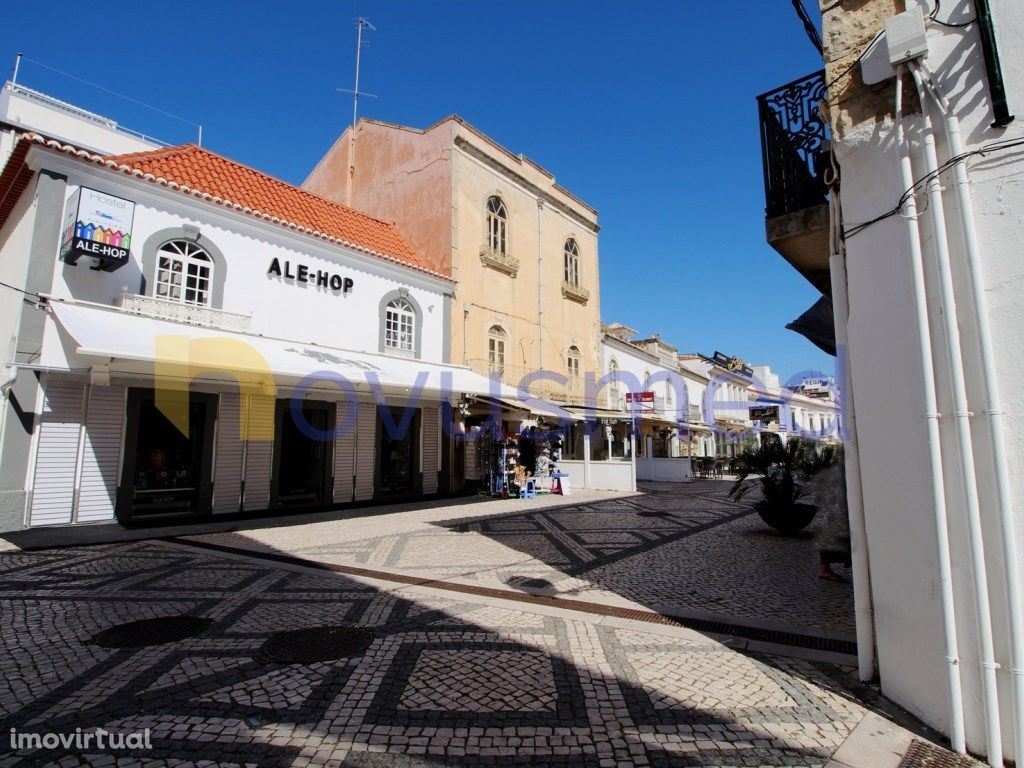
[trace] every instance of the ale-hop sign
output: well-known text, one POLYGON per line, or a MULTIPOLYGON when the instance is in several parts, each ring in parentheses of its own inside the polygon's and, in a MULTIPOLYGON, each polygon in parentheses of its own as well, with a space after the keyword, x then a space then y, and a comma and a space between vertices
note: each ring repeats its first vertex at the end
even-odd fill
POLYGON ((82 186, 69 199, 65 213, 60 258, 70 264, 76 264, 80 256, 91 256, 97 260, 92 269, 106 271, 113 271, 125 265, 129 259, 134 211, 134 202, 82 186))
POLYGON ((329 288, 332 292, 350 293, 354 286, 354 279, 339 274, 311 268, 303 264, 292 265, 290 261, 286 260, 282 263, 276 256, 271 262, 267 271, 268 276, 281 278, 292 283, 303 283, 313 285, 319 288, 329 288))

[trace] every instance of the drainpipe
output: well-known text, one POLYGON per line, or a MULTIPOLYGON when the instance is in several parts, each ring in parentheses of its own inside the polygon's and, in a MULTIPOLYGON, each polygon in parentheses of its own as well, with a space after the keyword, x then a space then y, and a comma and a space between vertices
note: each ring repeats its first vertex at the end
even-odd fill
MULTIPOLYGON (((931 336, 916 197, 912 194, 906 200, 902 217, 905 224, 911 255, 911 267, 920 361, 923 375, 924 415, 927 431, 931 501, 936 534, 940 600, 943 622, 947 685, 949 700, 949 729, 952 749, 961 754, 966 753, 962 688, 956 627, 944 473, 942 464, 938 409, 934 367, 931 355, 931 336)), ((900 155, 901 189, 910 189, 913 185, 913 171, 909 145, 905 132, 902 108, 903 66, 897 74, 896 98, 894 114, 897 125, 897 144, 900 155)))
MULTIPOLYGON (((995 660, 987 570, 985 559, 975 464, 970 432, 970 416, 951 267, 946 222, 935 140, 930 118, 925 108, 923 116, 924 152, 929 181, 927 185, 930 213, 934 232, 935 252, 939 276, 940 299, 951 377, 959 469, 962 477, 972 576, 976 603, 983 703, 988 761, 993 768, 999 768, 1003 765, 996 676, 998 665, 995 660)), ((922 76, 916 67, 910 67, 922 106, 928 101, 922 76)))
POLYGON ((868 545, 860 468, 859 445, 857 436, 848 339, 849 298, 846 276, 846 259, 841 237, 841 210, 838 185, 833 185, 830 196, 831 218, 830 240, 831 244, 830 269, 835 330, 837 347, 846 350, 846 358, 842 366, 840 383, 843 400, 844 424, 844 459, 846 474, 847 502, 851 536, 851 555, 853 570, 855 621, 857 641, 859 679, 865 683, 873 678, 875 663, 875 642, 868 545))
POLYGON ((543 252, 542 229, 542 215, 544 204, 542 200, 537 200, 537 209, 538 267, 537 301, 538 309, 538 371, 544 370, 543 359, 543 343, 544 339, 543 324, 543 302, 542 297, 543 275, 543 252))
POLYGON ((994 27, 988 0, 975 0, 976 13, 979 24, 979 34, 990 94, 993 104, 994 120, 991 127, 1002 128, 1014 120, 1014 116, 1010 114, 1006 94, 1005 86, 1002 75, 994 27))
POLYGON ((1012 494, 1010 488, 1010 472, 1007 461, 1003 411, 998 386, 989 313, 974 212, 973 199, 958 118, 949 109, 949 105, 929 70, 921 64, 925 82, 941 114, 945 116, 944 124, 951 158, 961 158, 953 165, 953 176, 969 273, 974 315, 978 330, 982 374, 985 391, 985 412, 988 423, 997 492, 997 502, 1009 617, 1010 645, 1014 708, 1014 756, 1019 766, 1024 760, 1024 609, 1022 603, 1021 586, 1017 577, 1018 556, 1012 494))

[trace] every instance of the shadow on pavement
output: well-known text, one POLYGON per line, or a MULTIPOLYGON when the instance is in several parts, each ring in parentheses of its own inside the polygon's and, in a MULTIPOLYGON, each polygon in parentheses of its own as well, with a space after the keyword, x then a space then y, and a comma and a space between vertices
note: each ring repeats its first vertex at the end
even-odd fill
POLYGON ((131 751, 63 748, 0 753, 3 766, 101 764, 208 760, 220 765, 337 764, 351 766, 641 765, 662 766, 823 764, 864 714, 858 706, 820 686, 813 668, 794 676, 788 664, 747 658, 694 635, 689 639, 527 609, 507 608, 415 588, 387 589, 341 575, 279 568, 253 558, 217 556, 185 545, 141 543, 0 555, 0 595, 4 651, 0 656, 0 728, 6 733, 73 733, 101 728, 124 733, 150 729, 152 749, 131 751), (276 633, 321 625, 371 627, 374 637, 365 654, 302 665, 267 662, 259 650, 276 633), (193 638, 138 648, 108 649, 89 641, 100 632, 130 621, 185 614, 212 621, 193 638))

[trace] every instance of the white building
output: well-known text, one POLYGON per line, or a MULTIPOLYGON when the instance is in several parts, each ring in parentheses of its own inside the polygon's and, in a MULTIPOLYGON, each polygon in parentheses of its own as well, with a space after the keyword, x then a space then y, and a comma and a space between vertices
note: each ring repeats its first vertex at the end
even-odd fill
POLYGON ((613 458, 630 459, 630 424, 635 420, 637 480, 689 480, 691 476, 689 461, 692 449, 689 442, 688 419, 689 415, 687 386, 678 369, 678 350, 658 337, 633 341, 636 330, 615 322, 602 328, 602 359, 609 409, 621 413, 621 418, 607 430, 613 458))
POLYGON ((0 168, 5 165, 21 134, 31 131, 62 140, 87 150, 101 154, 121 154, 155 149, 166 146, 157 140, 127 129, 111 119, 54 98, 19 83, 7 81, 0 90, 0 168))
POLYGON ((878 672, 884 694, 950 736, 954 748, 987 755, 990 765, 1024 761, 1024 565, 1020 558, 1024 525, 1024 382, 1020 338, 1024 325, 1024 263, 1020 251, 1024 205, 1024 61, 1019 54, 1024 33, 1024 4, 1007 0, 907 1, 908 12, 886 29, 896 12, 891 2, 875 0, 846 7, 831 3, 824 19, 826 70, 759 97, 766 173, 768 241, 832 300, 842 370, 843 425, 849 430, 846 453, 862 678, 878 672), (840 180, 826 191, 827 142, 828 122, 840 180), (806 120, 823 98, 828 102, 827 121, 806 120))
POLYGON ((7 371, 0 448, 0 529, 113 520, 128 522, 177 515, 221 515, 267 509, 319 508, 372 500, 414 498, 445 492, 451 475, 451 413, 444 405, 473 394, 508 396, 466 368, 448 365, 449 309, 454 283, 424 265, 393 227, 192 145, 109 157, 32 133, 20 137, 0 175, 0 269, 9 288, 0 319, 7 371))

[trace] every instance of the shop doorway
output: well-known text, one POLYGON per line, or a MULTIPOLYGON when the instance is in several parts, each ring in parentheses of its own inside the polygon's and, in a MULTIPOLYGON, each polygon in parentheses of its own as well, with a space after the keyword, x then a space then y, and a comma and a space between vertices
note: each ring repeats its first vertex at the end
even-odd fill
POLYGON ((327 402, 309 401, 302 404, 302 418, 298 424, 292 414, 290 400, 278 400, 276 404, 276 420, 271 506, 324 504, 332 501, 332 478, 333 439, 335 405, 327 402))
POLYGON ((405 408, 381 406, 378 410, 377 427, 378 458, 376 476, 376 495, 384 497, 394 497, 409 496, 419 493, 422 485, 419 469, 420 409, 414 410, 406 428, 403 429, 403 416, 409 416, 405 408))
POLYGON ((217 395, 190 392, 188 411, 188 435, 184 434, 156 406, 155 391, 146 389, 129 389, 128 406, 122 479, 117 498, 117 519, 122 522, 151 517, 209 513, 211 508, 214 423, 217 410, 217 395))

